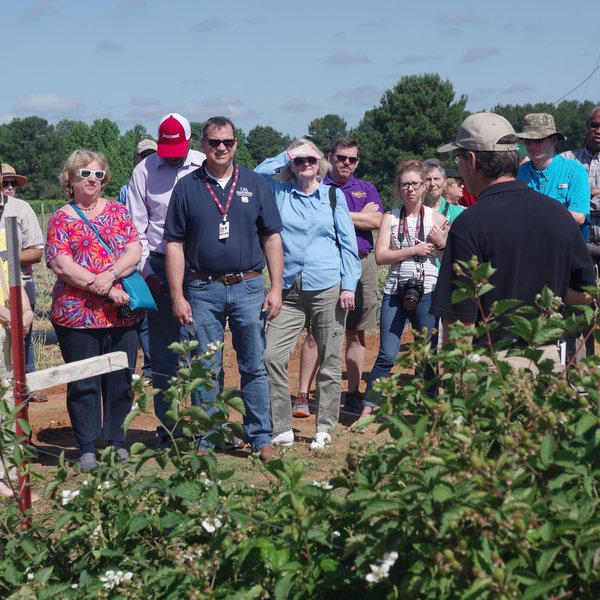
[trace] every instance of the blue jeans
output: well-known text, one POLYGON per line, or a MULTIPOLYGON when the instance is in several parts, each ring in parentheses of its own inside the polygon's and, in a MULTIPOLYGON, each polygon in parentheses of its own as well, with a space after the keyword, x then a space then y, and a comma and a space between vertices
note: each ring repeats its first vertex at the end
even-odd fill
POLYGON ((142 373, 144 377, 152 378, 152 365, 150 357, 150 344, 148 324, 148 318, 147 315, 138 323, 137 329, 138 343, 142 350, 144 359, 142 366, 142 373))
MULTIPOLYGON (((403 306, 401 298, 396 294, 392 295, 384 294, 381 310, 380 323, 380 349, 375 363, 370 373, 367 383, 367 394, 377 379, 389 376, 400 350, 403 332, 407 319, 411 324, 413 329, 420 332, 425 327, 428 331, 432 347, 437 347, 437 331, 433 335, 432 330, 437 327, 437 318, 430 314, 431 304, 433 293, 426 293, 422 298, 414 311, 406 311, 403 306)), ((431 367, 426 367, 424 376, 427 381, 432 381, 435 373, 431 367)), ((366 406, 378 406, 372 396, 366 398, 364 402, 366 406)))
MULTIPOLYGON (((147 316, 149 340, 149 349, 151 362, 153 387, 161 390, 154 398, 154 409, 157 419, 163 424, 157 428, 157 432, 159 436, 165 435, 163 426, 172 427, 165 415, 170 407, 170 402, 165 400, 163 392, 170 387, 170 381, 176 374, 180 358, 177 354, 169 350, 168 346, 174 342, 179 342, 189 338, 187 332, 173 316, 171 297, 168 294, 154 297, 158 311, 148 311, 147 316)), ((164 258, 151 255, 149 259, 152 270, 161 279, 164 288, 168 290, 164 258)))
MULTIPOLYGON (((263 357, 265 346, 265 315, 262 311, 265 295, 263 277, 257 276, 232 285, 189 278, 187 285, 187 297, 192 309, 199 354, 204 353, 209 343, 223 341, 226 321, 228 320, 231 333, 233 346, 236 352, 241 381, 240 386, 246 411, 244 418, 244 432, 254 451, 271 444, 272 429, 269 416, 270 409, 268 380, 263 357)), ((208 365, 213 371, 213 388, 199 390, 200 400, 210 413, 210 404, 222 388, 223 382, 222 350, 215 355, 214 363, 208 365)))

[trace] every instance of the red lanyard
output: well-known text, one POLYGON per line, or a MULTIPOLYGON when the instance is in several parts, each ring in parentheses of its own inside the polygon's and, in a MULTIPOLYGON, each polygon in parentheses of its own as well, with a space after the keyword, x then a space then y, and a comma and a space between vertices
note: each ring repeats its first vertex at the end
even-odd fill
MULTIPOLYGON (((208 190, 219 210, 223 216, 223 222, 227 221, 227 216, 230 206, 237 184, 239 177, 239 168, 236 164, 234 180, 231 186, 229 195, 224 209, 219 200, 213 190, 211 185, 208 180, 208 175, 205 179, 204 182, 208 190)), ((206 176, 206 170, 205 173, 206 176)))
MULTIPOLYGON (((406 238, 409 246, 416 245, 411 243, 412 242, 408 228, 405 207, 402 205, 400 212, 400 220, 398 224, 398 229, 397 236, 401 246, 404 238, 406 238), (402 236, 400 236, 400 230, 402 226, 402 236)), ((421 206, 415 232, 415 240, 418 239, 422 242, 424 214, 424 207, 421 206), (420 233, 422 237, 418 237, 420 233)))

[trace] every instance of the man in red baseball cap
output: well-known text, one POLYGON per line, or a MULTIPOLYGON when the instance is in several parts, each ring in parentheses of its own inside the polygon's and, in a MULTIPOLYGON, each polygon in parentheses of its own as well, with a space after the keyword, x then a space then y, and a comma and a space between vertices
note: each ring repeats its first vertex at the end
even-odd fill
POLYGON ((162 118, 159 124, 156 153, 149 156, 135 167, 129 185, 127 205, 131 217, 139 232, 143 248, 142 259, 138 267, 152 291, 158 308, 158 312, 147 312, 153 387, 162 390, 154 399, 155 413, 162 425, 158 428, 159 447, 165 447, 170 439, 165 428, 171 425, 165 417, 171 403, 163 399, 163 391, 169 388, 169 380, 176 372, 179 357, 167 348, 171 343, 179 341, 186 333, 173 315, 166 274, 164 230, 165 219, 173 188, 178 181, 200 167, 206 158, 204 154, 190 148, 192 135, 189 120, 177 113, 169 113, 162 118))

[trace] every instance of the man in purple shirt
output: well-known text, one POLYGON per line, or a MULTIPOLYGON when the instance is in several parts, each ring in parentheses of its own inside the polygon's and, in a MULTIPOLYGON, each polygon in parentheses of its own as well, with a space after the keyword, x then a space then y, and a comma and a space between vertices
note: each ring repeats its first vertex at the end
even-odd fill
MULTIPOLYGON (((377 267, 373 250, 373 230, 378 229, 383 215, 384 209, 376 188, 370 183, 354 176, 360 160, 358 142, 350 137, 341 137, 334 142, 328 158, 332 166, 330 173, 322 180, 326 184, 340 188, 344 194, 355 229, 362 270, 362 274, 356 290, 355 309, 349 312, 346 321, 346 365, 348 384, 348 391, 345 398, 345 410, 359 415, 362 408, 362 396, 359 389, 362 376, 366 351, 365 330, 377 327, 377 308, 379 304, 379 292, 377 282, 377 267)), ((312 335, 308 335, 302 349, 300 365, 299 389, 294 414, 295 418, 309 416, 308 405, 308 393, 312 379, 317 369, 317 350, 312 335)))
POLYGON ((161 390, 154 398, 155 413, 161 424, 157 431, 159 437, 158 448, 166 447, 170 439, 163 425, 170 426, 165 416, 171 404, 163 399, 163 393, 169 386, 169 380, 176 374, 178 356, 167 348, 171 343, 180 341, 183 334, 178 321, 173 315, 166 274, 164 229, 167 210, 173 189, 179 180, 199 168, 206 158, 204 154, 191 149, 191 129, 187 119, 177 113, 169 113, 160 120, 158 135, 157 153, 152 154, 135 167, 129 185, 127 205, 131 218, 139 232, 142 245, 142 258, 138 267, 151 290, 158 308, 158 312, 148 312, 148 323, 153 386, 161 390))

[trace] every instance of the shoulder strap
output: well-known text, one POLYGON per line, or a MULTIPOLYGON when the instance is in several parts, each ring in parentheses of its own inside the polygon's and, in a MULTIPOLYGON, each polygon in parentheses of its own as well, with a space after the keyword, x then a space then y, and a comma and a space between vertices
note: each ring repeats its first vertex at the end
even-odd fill
POLYGON ((96 235, 100 242, 105 248, 109 254, 113 254, 113 253, 109 246, 105 243, 96 227, 92 224, 79 207, 77 207, 73 200, 69 204, 75 211, 79 216, 92 230, 95 235, 96 235))
POLYGON ((332 216, 336 240, 336 245, 340 246, 339 245, 338 231, 337 230, 335 216, 335 211, 337 204, 337 194, 336 196, 337 188, 334 186, 329 186, 329 201, 332 212, 332 216))
POLYGON ((443 210, 441 214, 445 217, 447 217, 448 212, 450 203, 445 199, 444 198, 445 205, 443 210))

